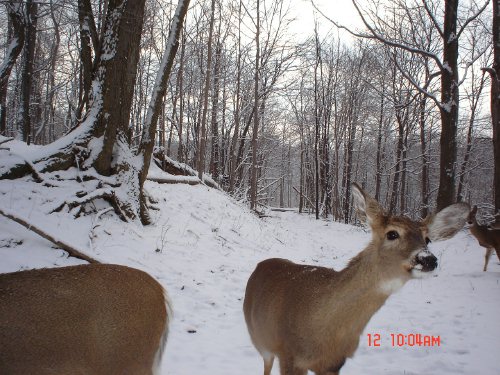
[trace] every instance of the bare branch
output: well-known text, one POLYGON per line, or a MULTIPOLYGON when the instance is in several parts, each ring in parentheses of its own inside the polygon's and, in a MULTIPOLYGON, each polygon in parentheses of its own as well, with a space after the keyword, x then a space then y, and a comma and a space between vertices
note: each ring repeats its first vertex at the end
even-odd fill
POLYGON ((483 50, 480 51, 477 55, 472 57, 471 61, 468 61, 465 67, 462 79, 458 82, 458 86, 461 86, 464 82, 467 76, 468 71, 471 66, 491 47, 489 46, 485 46, 483 50))
POLYGON ((72 246, 61 240, 57 239, 53 236, 47 233, 33 224, 26 219, 4 209, 0 208, 0 214, 14 221, 37 234, 43 238, 55 244, 59 248, 63 249, 65 251, 71 256, 80 259, 84 260, 90 263, 100 263, 100 262, 78 250, 72 246))
POLYGON ((489 4, 489 0, 487 0, 485 4, 479 9, 477 13, 467 19, 464 23, 460 29, 457 34, 457 38, 460 38, 461 35, 470 22, 471 22, 481 15, 481 14, 486 8, 489 4))
POLYGON ((393 60, 396 66, 402 75, 421 93, 435 102, 435 103, 441 110, 442 106, 438 98, 427 90, 431 80, 442 73, 435 73, 430 76, 428 81, 423 87, 416 82, 414 78, 409 75, 399 64, 397 58, 393 55, 393 60))
POLYGON ((435 61, 435 62, 441 70, 444 69, 443 65, 441 61, 437 55, 428 51, 419 48, 415 48, 404 44, 395 42, 388 39, 383 36, 376 31, 369 23, 366 19, 362 11, 357 4, 356 0, 351 0, 361 18, 364 24, 372 34, 373 38, 386 45, 399 49, 404 50, 413 54, 417 54, 423 56, 425 56, 435 61))
POLYGON ((15 139, 13 138, 4 138, 0 140, 0 145, 4 143, 10 142, 11 141, 15 139))
POLYGON ((404 50, 413 54, 416 54, 427 57, 435 61, 437 65, 441 70, 444 69, 443 65, 441 61, 438 56, 428 51, 419 48, 415 48, 404 44, 395 42, 388 39, 383 36, 377 32, 367 20, 357 3, 356 0, 351 0, 361 18, 365 27, 367 27, 371 34, 360 33, 354 32, 349 28, 343 25, 338 23, 327 16, 317 7, 313 0, 311 2, 316 11, 317 11, 325 18, 338 28, 346 31, 350 34, 354 36, 359 38, 372 39, 376 40, 386 45, 403 50, 404 50))
POLYGON ((442 38, 444 38, 444 33, 436 19, 435 16, 429 7, 426 0, 422 0, 422 2, 426 11, 427 14, 431 20, 433 24, 442 38))

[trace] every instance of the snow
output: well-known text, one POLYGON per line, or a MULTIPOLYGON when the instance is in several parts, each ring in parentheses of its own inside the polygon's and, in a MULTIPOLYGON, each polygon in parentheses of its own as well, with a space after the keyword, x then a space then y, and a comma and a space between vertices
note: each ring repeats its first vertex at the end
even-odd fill
MULTIPOLYGON (((167 183, 185 183, 189 184, 194 185, 201 183, 197 172, 186 164, 180 163, 166 156, 165 155, 165 160, 176 167, 180 170, 184 172, 190 174, 185 176, 179 175, 173 175, 166 172, 161 169, 153 162, 150 165, 147 178, 152 181, 167 183)), ((218 187, 218 185, 212 177, 204 172, 203 176, 203 182, 210 186, 214 187, 218 187)))
MULTIPOLYGON (((100 215, 89 215, 74 219, 72 211, 50 212, 81 189, 76 181, 60 181, 57 187, 45 187, 26 178, 21 180, 0 180, 0 207, 18 214, 62 240, 104 262, 124 264, 145 270, 158 279, 167 290, 173 305, 174 312, 161 375, 189 375, 202 371, 208 374, 233 375, 262 374, 262 359, 251 344, 244 321, 242 306, 246 281, 258 262, 269 257, 283 257, 297 262, 340 269, 369 242, 370 234, 361 228, 322 220, 317 221, 311 216, 294 212, 269 212, 270 217, 259 219, 246 208, 219 191, 202 185, 145 183, 148 192, 157 202, 158 210, 152 210, 154 225, 143 227, 136 222, 124 223, 96 202, 100 215)), ((437 374, 467 374, 498 375, 500 288, 500 266, 495 255, 491 258, 488 271, 483 273, 484 249, 464 230, 450 240, 431 244, 430 249, 439 259, 438 270, 430 277, 410 281, 394 294, 371 320, 361 338, 358 350, 341 371, 341 375, 374 374, 437 374), (440 346, 392 346, 390 334, 416 334, 439 337, 440 346), (380 336, 380 347, 368 346, 368 334, 380 336)), ((84 262, 67 256, 64 251, 52 248, 52 244, 10 220, 0 215, 0 273, 32 268, 64 266, 84 262)), ((279 374, 276 362, 272 374, 279 374)))

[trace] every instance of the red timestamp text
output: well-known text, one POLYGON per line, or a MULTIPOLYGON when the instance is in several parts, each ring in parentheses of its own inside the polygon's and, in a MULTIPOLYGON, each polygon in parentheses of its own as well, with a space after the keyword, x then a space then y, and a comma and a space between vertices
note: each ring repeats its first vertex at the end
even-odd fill
MULTIPOLYGON (((394 347, 432 347, 441 345, 441 340, 440 336, 428 335, 417 333, 404 334, 400 333, 396 334, 392 333, 388 335, 390 344, 394 347)), ((381 340, 382 336, 376 332, 375 334, 367 333, 368 346, 373 347, 378 347, 382 346, 381 340)))

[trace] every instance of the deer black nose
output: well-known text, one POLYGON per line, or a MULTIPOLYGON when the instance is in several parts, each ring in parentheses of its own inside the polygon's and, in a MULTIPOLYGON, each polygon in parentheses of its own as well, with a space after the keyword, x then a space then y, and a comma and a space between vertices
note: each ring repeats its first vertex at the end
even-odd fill
POLYGON ((438 261, 437 263, 437 258, 430 252, 426 250, 419 252, 416 257, 416 262, 422 266, 422 271, 425 272, 429 272, 433 270, 437 267, 438 261))

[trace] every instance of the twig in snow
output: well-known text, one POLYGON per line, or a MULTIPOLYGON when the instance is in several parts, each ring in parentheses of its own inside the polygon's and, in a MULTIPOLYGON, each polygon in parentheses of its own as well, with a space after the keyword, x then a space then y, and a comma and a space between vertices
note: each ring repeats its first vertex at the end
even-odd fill
POLYGON ((72 246, 62 241, 55 238, 51 235, 45 232, 31 223, 30 224, 27 220, 16 215, 11 212, 8 212, 0 208, 0 214, 14 221, 37 234, 43 238, 53 243, 58 247, 66 251, 69 255, 76 258, 84 260, 90 263, 100 263, 100 262, 76 249, 72 246))

